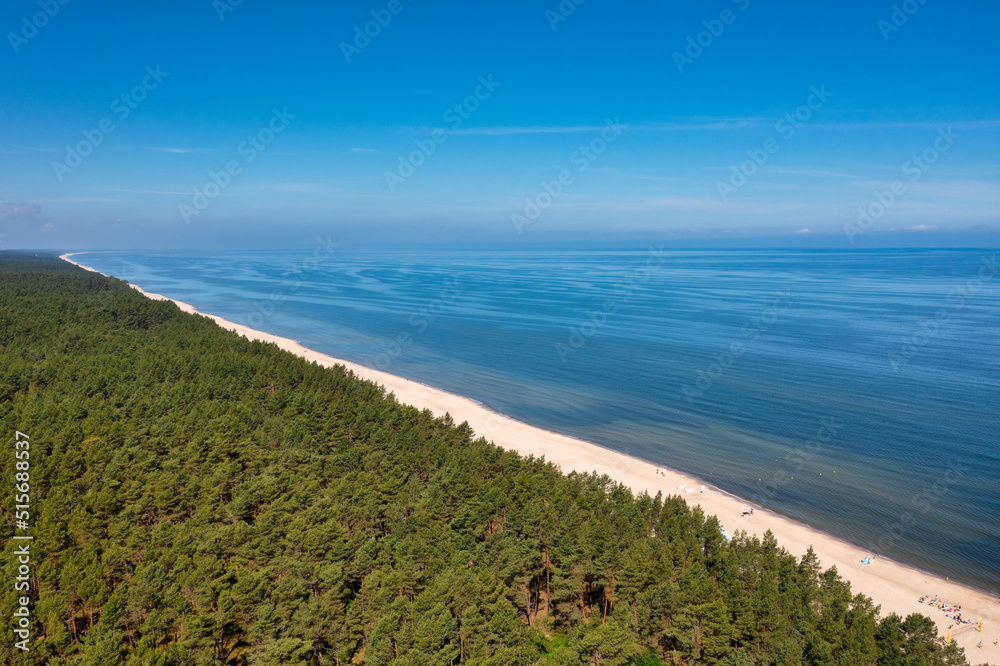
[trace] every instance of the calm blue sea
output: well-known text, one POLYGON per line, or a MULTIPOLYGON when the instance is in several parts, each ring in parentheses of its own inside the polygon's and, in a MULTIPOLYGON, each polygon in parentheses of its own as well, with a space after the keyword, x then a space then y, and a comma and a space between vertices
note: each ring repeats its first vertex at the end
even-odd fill
POLYGON ((995 250, 814 251, 714 251, 358 252, 320 246, 307 252, 88 253, 75 258, 82 263, 225 318, 297 340, 311 348, 468 396, 515 418, 698 475, 717 486, 881 554, 1000 593, 1000 273, 995 250))

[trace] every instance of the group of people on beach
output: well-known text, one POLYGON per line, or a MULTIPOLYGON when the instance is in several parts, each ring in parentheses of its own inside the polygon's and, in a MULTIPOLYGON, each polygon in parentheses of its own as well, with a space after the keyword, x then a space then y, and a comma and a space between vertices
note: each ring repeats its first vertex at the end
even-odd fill
POLYGON ((961 605, 949 606, 946 600, 940 600, 936 595, 933 600, 927 601, 926 595, 918 599, 919 603, 926 603, 945 612, 946 616, 960 624, 974 624, 973 620, 962 619, 961 610, 961 605))
MULTIPOLYGON (((957 604, 953 606, 948 605, 947 601, 940 599, 936 596, 928 602, 926 594, 918 599, 918 603, 926 603, 945 612, 946 617, 953 619, 956 623, 966 625, 971 624, 975 624, 975 621, 968 619, 963 619, 961 612, 962 606, 957 604)), ((1000 643, 1000 639, 996 639, 992 642, 995 646, 1000 643)), ((977 644, 977 648, 982 648, 984 644, 981 641, 977 644)), ((953 624, 948 627, 950 629, 955 626, 953 624)))
MULTIPOLYGON (((666 476, 668 471, 665 469, 656 468, 656 474, 666 476)), ((685 490, 686 493, 694 493, 699 491, 697 489, 692 487, 685 490)), ((676 490, 681 490, 686 488, 686 484, 681 484, 676 486, 676 490)), ((705 486, 701 484, 700 491, 703 495, 705 491, 705 486)))

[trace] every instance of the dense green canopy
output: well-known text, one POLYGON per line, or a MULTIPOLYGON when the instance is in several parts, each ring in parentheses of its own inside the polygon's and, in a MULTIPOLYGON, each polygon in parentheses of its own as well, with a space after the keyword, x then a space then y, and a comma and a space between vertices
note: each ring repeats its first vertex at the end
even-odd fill
MULTIPOLYGON (((31 652, 17 651, 10 622, 0 623, 3 663, 106 665, 255 664, 544 665, 693 664, 964 664, 960 648, 945 646, 928 617, 880 618, 868 598, 854 594, 834 570, 821 571, 812 552, 799 562, 767 535, 762 541, 740 534, 727 544, 716 520, 688 507, 680 497, 637 496, 607 477, 563 473, 542 460, 522 457, 475 438, 469 428, 403 405, 340 368, 325 369, 269 345, 245 340, 168 303, 147 300, 122 282, 83 271, 54 258, 0 253, 0 409, 5 510, 13 513, 15 431, 31 437, 32 635, 31 652)), ((14 525, 3 522, 2 611, 8 619, 16 606, 14 525)))

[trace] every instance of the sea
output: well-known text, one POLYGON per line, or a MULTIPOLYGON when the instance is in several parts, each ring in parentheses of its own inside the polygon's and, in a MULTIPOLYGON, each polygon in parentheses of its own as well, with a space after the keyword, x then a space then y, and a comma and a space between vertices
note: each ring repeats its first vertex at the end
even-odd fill
POLYGON ((675 250, 659 246, 622 250, 352 250, 321 243, 304 251, 213 252, 93 252, 73 257, 76 261, 221 317, 301 342, 306 347, 466 396, 514 418, 698 476, 718 488, 858 545, 865 550, 1000 594, 1000 250, 675 250))

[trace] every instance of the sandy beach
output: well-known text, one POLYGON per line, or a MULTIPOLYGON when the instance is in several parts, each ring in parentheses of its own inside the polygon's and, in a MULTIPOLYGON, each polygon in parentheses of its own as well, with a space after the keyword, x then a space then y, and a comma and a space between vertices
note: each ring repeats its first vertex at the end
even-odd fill
MULTIPOLYGON (((198 312, 193 306, 132 286, 148 297, 157 300, 171 300, 183 311, 208 317, 224 328, 250 339, 274 343, 283 349, 324 366, 342 365, 360 378, 377 383, 402 402, 441 416, 448 412, 457 424, 466 420, 475 432, 498 445, 525 455, 543 456, 566 472, 574 471, 606 474, 637 492, 681 494, 690 505, 699 505, 708 514, 717 516, 724 530, 731 535, 741 530, 761 537, 769 529, 785 549, 800 558, 811 544, 825 569, 835 566, 842 577, 851 582, 853 590, 871 597, 885 615, 893 612, 905 617, 912 613, 928 615, 935 621, 943 637, 954 622, 943 610, 918 602, 920 597, 937 598, 962 607, 962 618, 982 621, 982 634, 970 625, 956 625, 950 630, 972 664, 1000 664, 1000 647, 993 642, 1000 638, 1000 598, 881 557, 868 566, 860 562, 872 553, 758 506, 752 516, 740 516, 749 503, 710 486, 702 480, 577 439, 540 429, 496 413, 472 400, 419 383, 310 350, 292 340, 262 332, 218 317, 198 312)), ((84 269, 98 272, 71 259, 72 253, 60 258, 84 269)))

